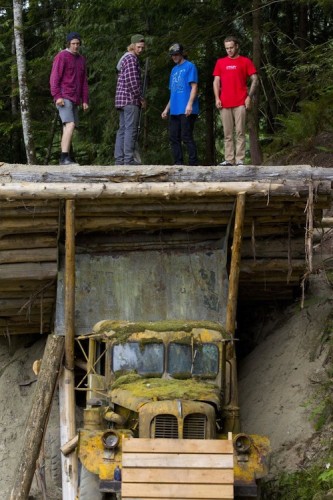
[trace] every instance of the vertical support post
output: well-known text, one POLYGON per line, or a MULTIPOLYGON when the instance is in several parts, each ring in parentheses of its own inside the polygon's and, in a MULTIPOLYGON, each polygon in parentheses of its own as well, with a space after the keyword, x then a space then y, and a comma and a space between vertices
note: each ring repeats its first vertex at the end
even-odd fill
POLYGON ((75 204, 74 200, 67 200, 66 203, 65 228, 66 232, 65 251, 65 274, 64 278, 65 282, 65 368, 74 372, 74 352, 75 330, 75 204))
MULTIPOLYGON (((245 205, 246 197, 245 193, 240 193, 237 197, 235 220, 232 249, 231 262, 229 278, 229 282, 228 299, 226 317, 226 331, 234 337, 236 326, 237 303, 239 282, 241 255, 241 248, 243 233, 245 210, 245 205)), ((231 399, 226 412, 226 429, 235 433, 240 431, 239 407, 238 398, 237 364, 236 357, 235 343, 231 342, 227 347, 227 359, 230 365, 231 373, 231 399)))
MULTIPOLYGON (((60 430, 61 446, 76 436, 75 408, 75 401, 74 360, 75 324, 75 204, 74 200, 66 200, 65 228, 66 232, 65 253, 65 275, 64 279, 65 283, 65 365, 60 376, 59 387, 60 419, 60 430)), ((70 500, 76 500, 78 481, 78 463, 76 451, 65 457, 62 454, 62 491, 63 499, 70 500)))

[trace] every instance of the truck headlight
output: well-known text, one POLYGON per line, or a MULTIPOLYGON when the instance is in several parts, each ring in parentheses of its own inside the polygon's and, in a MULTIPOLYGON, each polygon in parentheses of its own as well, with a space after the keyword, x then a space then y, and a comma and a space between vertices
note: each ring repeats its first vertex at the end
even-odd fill
POLYGON ((235 436, 234 441, 234 446, 237 453, 244 454, 248 454, 251 446, 251 437, 246 434, 239 434, 235 436))
POLYGON ((113 430, 109 430, 105 432, 104 432, 102 436, 102 441, 105 448, 110 450, 114 449, 118 446, 119 442, 119 436, 117 432, 113 430))

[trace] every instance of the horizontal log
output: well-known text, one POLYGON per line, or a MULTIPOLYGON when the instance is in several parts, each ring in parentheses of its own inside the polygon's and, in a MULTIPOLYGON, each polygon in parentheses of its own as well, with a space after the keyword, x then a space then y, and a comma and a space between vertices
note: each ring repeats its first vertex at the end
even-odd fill
POLYGON ((24 249, 23 242, 22 240, 22 249, 14 249, 6 251, 0 251, 0 264, 16 263, 29 262, 42 262, 57 261, 58 256, 58 252, 57 248, 44 248, 42 249, 38 248, 24 249))
POLYGON ((18 298, 21 296, 25 297, 32 295, 37 295, 42 292, 44 297, 50 296, 54 295, 56 287, 56 281, 54 278, 50 280, 51 279, 41 280, 37 281, 33 279, 27 279, 23 281, 13 281, 10 277, 6 279, 0 279, 0 297, 3 298, 11 298, 9 297, 18 298))
MULTIPOLYGON (((255 260, 241 260, 240 271, 243 273, 254 273, 261 274, 267 272, 275 271, 282 272, 289 272, 289 264, 287 259, 259 259, 255 260)), ((305 267, 305 259, 300 259, 296 260, 291 260, 291 267, 292 271, 302 271, 305 267)))
POLYGON ((30 324, 20 325, 14 325, 0 326, 0 336, 17 335, 36 335, 50 333, 51 329, 50 322, 51 321, 45 322, 45 319, 41 328, 40 322, 35 324, 30 324))
POLYGON ((57 239, 54 233, 52 235, 48 234, 40 233, 42 234, 20 234, 18 237, 16 234, 3 236, 0 239, 0 250, 20 249, 41 248, 57 247, 57 239))
POLYGON ((58 217, 52 217, 44 218, 46 217, 34 218, 32 215, 30 218, 12 217, 8 218, 2 217, 0 219, 0 232, 4 232, 19 231, 32 233, 37 232, 46 232, 57 231, 59 225, 59 221, 58 217))
POLYGON ((0 280, 34 280, 38 281, 45 280, 55 279, 57 275, 57 263, 53 262, 49 263, 32 263, 4 264, 0 265, 0 280))
MULTIPOLYGON (((43 183, 37 184, 32 182, 0 184, 0 199, 6 198, 51 199, 102 198, 125 199, 146 198, 166 200, 170 198, 177 199, 184 199, 189 196, 194 196, 200 198, 221 195, 237 195, 241 193, 247 193, 253 196, 267 197, 280 196, 296 197, 309 195, 307 183, 294 181, 274 182, 224 182, 186 182, 172 183, 168 182, 144 183, 131 182, 98 184, 86 183, 43 183)), ((321 182, 318 186, 318 193, 329 194, 331 190, 331 182, 321 182)))
POLYGON ((255 254, 256 258, 287 258, 288 256, 290 245, 290 254, 292 258, 304 258, 305 249, 304 234, 302 237, 292 238, 289 241, 288 237, 282 238, 255 239, 254 246, 251 240, 247 239, 243 240, 241 252, 242 258, 251 257, 255 254))
POLYGON ((315 167, 308 165, 260 166, 249 165, 236 167, 204 166, 168 166, 152 165, 130 166, 80 166, 75 170, 57 165, 48 166, 9 164, 4 163, 1 168, 0 175, 0 182, 65 182, 111 182, 120 183, 128 181, 137 182, 173 182, 200 181, 216 182, 222 179, 226 181, 251 181, 261 179, 265 179, 270 181, 291 179, 296 180, 308 179, 333 181, 333 168, 315 167))

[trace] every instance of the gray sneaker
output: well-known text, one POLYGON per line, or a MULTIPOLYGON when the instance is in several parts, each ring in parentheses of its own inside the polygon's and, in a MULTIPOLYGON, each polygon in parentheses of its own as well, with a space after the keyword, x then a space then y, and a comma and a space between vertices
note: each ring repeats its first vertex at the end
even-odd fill
POLYGON ((244 164, 245 163, 241 160, 236 162, 236 166, 243 166, 244 164))
POLYGON ((225 161, 222 162, 217 165, 219 166, 233 166, 233 165, 232 163, 225 160, 225 161))

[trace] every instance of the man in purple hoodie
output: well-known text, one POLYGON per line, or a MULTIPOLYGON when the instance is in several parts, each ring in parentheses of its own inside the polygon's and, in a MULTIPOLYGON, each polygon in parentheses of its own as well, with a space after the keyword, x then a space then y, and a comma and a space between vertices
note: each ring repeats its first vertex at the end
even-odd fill
POLYGON ((85 58, 79 54, 79 50, 81 43, 81 38, 78 32, 71 32, 66 36, 67 47, 55 56, 50 77, 50 84, 51 94, 54 99, 61 120, 63 125, 63 130, 61 142, 61 148, 60 165, 74 165, 75 163, 70 157, 70 153, 73 134, 75 128, 78 123, 78 106, 82 104, 82 107, 85 112, 88 108, 88 85, 85 58))

